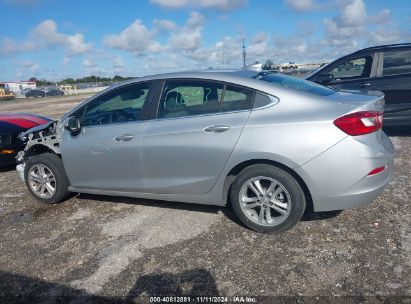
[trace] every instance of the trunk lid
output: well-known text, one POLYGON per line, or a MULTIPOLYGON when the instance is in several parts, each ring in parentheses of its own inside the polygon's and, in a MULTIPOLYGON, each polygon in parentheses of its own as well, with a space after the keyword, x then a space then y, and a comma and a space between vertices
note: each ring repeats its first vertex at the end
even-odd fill
POLYGON ((363 111, 368 111, 366 110, 373 111, 384 112, 385 101, 384 97, 386 96, 382 92, 378 91, 362 91, 344 90, 330 96, 327 96, 327 98, 341 104, 351 105, 357 108, 352 112, 363 111))

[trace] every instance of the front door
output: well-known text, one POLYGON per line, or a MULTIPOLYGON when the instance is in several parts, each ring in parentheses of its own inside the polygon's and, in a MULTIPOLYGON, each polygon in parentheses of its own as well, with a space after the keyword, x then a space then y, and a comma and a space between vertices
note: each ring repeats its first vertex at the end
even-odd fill
POLYGON ((87 103, 82 111, 82 127, 79 134, 71 134, 68 130, 64 131, 61 143, 62 158, 70 182, 73 187, 82 189, 118 191, 143 191, 143 176, 139 154, 140 138, 145 123, 143 115, 149 99, 150 83, 137 83, 123 86, 108 92, 87 103))
POLYGON ((201 194, 209 192, 213 187, 230 156, 249 116, 254 92, 248 89, 226 85, 222 83, 198 80, 175 80, 166 82, 160 99, 157 118, 146 122, 141 141, 143 166, 145 174, 145 191, 151 193, 174 194, 201 194))
POLYGON ((377 66, 377 57, 372 54, 365 54, 348 58, 338 62, 326 68, 322 73, 328 73, 333 75, 333 80, 326 85, 339 89, 367 91, 374 89, 373 77, 376 72, 377 66))

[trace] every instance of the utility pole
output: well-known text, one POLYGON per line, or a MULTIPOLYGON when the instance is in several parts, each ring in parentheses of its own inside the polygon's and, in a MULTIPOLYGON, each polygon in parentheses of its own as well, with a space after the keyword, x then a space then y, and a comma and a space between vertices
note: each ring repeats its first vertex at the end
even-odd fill
POLYGON ((243 58, 243 66, 245 69, 246 65, 246 54, 245 43, 245 39, 243 38, 242 54, 243 58))

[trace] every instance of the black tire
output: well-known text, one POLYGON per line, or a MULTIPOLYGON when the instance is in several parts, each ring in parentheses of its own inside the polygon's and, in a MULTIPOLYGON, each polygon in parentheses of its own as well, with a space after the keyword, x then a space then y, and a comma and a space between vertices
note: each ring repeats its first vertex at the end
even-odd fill
POLYGON ((53 204, 61 202, 68 198, 70 196, 70 192, 68 191, 69 183, 61 158, 55 154, 51 153, 42 153, 44 154, 35 155, 29 158, 25 165, 24 175, 26 186, 29 191, 34 198, 41 202, 49 204, 53 204), (29 184, 28 174, 31 167, 39 164, 44 165, 53 173, 55 180, 55 190, 54 194, 49 198, 43 198, 39 196, 34 192, 29 184))
POLYGON ((297 180, 289 173, 277 167, 263 164, 257 164, 244 169, 238 174, 231 187, 231 194, 230 192, 232 206, 235 213, 242 223, 249 228, 260 233, 277 234, 290 229, 296 225, 304 214, 306 203, 304 192, 297 180), (241 206, 240 199, 240 192, 243 185, 252 178, 261 176, 268 177, 280 182, 287 191, 291 199, 291 208, 287 218, 282 222, 275 226, 268 226, 259 224, 249 218, 241 206))

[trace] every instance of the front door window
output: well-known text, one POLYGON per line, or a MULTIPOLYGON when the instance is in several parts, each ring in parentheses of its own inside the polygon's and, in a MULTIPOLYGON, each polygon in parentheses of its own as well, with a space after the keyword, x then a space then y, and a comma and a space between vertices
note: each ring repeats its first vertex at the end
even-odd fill
POLYGON ((357 58, 351 59, 340 64, 333 68, 329 73, 333 75, 335 80, 353 79, 358 78, 369 77, 371 69, 372 61, 372 57, 369 55, 357 58))
POLYGON ((141 120, 141 116, 142 110, 148 95, 149 87, 149 83, 145 83, 141 84, 135 84, 122 87, 109 92, 97 98, 88 104, 84 115, 82 125, 87 126, 103 125, 130 122, 135 122, 141 120))

